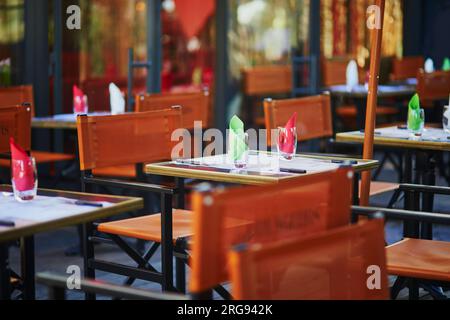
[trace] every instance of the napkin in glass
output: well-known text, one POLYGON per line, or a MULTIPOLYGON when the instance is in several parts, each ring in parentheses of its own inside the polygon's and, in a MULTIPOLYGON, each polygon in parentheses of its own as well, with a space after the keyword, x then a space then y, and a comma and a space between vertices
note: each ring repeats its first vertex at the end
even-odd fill
POLYGON ((12 166, 12 177, 14 181, 15 187, 19 192, 33 190, 35 182, 34 169, 33 163, 27 152, 20 146, 16 144, 13 138, 10 138, 10 143, 12 166))
POLYGON ((110 102, 111 112, 113 115, 120 114, 124 113, 126 111, 125 109, 126 103, 121 91, 114 83, 110 83, 109 87, 110 97, 110 102))
POLYGON ((229 126, 229 154, 230 158, 234 161, 241 159, 244 153, 248 150, 248 146, 245 140, 244 123, 239 117, 235 115, 231 120, 229 126))

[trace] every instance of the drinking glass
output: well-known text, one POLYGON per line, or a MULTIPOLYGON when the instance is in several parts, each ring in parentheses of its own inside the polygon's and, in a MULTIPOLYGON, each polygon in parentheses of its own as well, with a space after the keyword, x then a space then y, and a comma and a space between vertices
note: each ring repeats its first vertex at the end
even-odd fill
POLYGON ((290 129, 279 127, 278 132, 277 147, 280 158, 287 160, 292 160, 296 154, 297 144, 297 131, 295 127, 290 129))
POLYGON ((247 167, 249 159, 249 136, 247 133, 239 134, 232 139, 236 140, 232 144, 230 139, 230 152, 233 156, 234 165, 236 169, 244 169, 247 167))
POLYGON ((425 110, 423 109, 419 109, 417 110, 411 110, 409 111, 408 120, 408 129, 414 134, 422 134, 424 130, 425 124, 425 110))
POLYGON ((26 160, 11 160, 12 170, 12 183, 14 196, 17 201, 22 202, 26 202, 35 199, 37 192, 38 183, 36 165, 35 159, 32 157, 26 160))

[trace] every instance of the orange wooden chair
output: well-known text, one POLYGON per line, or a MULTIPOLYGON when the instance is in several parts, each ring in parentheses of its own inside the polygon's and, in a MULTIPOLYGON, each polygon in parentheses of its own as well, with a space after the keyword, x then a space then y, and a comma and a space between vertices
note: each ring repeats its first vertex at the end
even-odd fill
POLYGON ((191 276, 189 285, 191 293, 198 298, 211 298, 211 292, 215 289, 223 298, 230 298, 228 293, 220 285, 230 279, 227 258, 228 251, 235 245, 242 243, 270 243, 286 239, 296 238, 300 235, 305 236, 347 225, 351 222, 349 219, 352 190, 352 168, 342 168, 335 171, 311 175, 269 186, 237 188, 225 191, 221 190, 193 194, 194 227, 191 248, 191 276))
MULTIPOLYGON (((450 225, 450 216, 445 214, 421 212, 406 210, 397 210, 378 208, 369 208, 353 207, 353 215, 360 216, 367 216, 376 212, 382 212, 388 219, 416 223, 420 226, 414 231, 408 230, 404 235, 404 239, 387 247, 386 249, 388 274, 399 277, 398 278, 391 290, 392 299, 396 299, 401 290, 406 287, 409 288, 410 300, 419 300, 419 287, 423 287, 435 299, 448 299, 438 287, 450 288, 450 243, 434 240, 422 239, 419 230, 425 226, 423 224, 450 225)), ((450 196, 450 188, 432 186, 410 185, 402 185, 399 190, 417 195, 423 193, 450 196)))
POLYGON ((24 104, 26 105, 4 107, 0 108, 0 154, 10 154, 10 137, 14 138, 17 144, 21 146, 25 150, 29 151, 31 146, 31 106, 24 104))
POLYGON ((384 243, 384 221, 380 219, 352 226, 348 226, 326 232, 306 238, 301 236, 296 239, 266 244, 238 245, 230 252, 229 256, 233 297, 238 300, 389 300, 389 287, 386 266, 386 261, 384 243), (374 275, 374 280, 368 279, 374 271, 379 273, 374 275), (369 283, 375 287, 368 287, 369 283))
MULTIPOLYGON (((10 146, 10 138, 12 137, 25 150, 29 152, 31 145, 31 107, 28 105, 24 105, 20 106, 0 107, 0 162, 4 162, 6 165, 1 167, 6 167, 9 169, 11 161, 10 146)), ((8 185, 10 182, 10 175, 9 170, 7 170, 5 175, 0 175, 0 180, 5 180, 8 185)))
MULTIPOLYGON (((329 87, 337 85, 341 85, 346 83, 346 70, 351 58, 343 58, 339 59, 324 59, 321 64, 322 76, 322 85, 325 87, 329 87)), ((356 118, 357 114, 357 110, 355 105, 350 105, 347 104, 336 107, 336 114, 347 122, 352 121, 356 118)), ((380 106, 377 109, 377 115, 382 116, 393 116, 398 115, 399 111, 396 107, 380 106)), ((364 69, 359 68, 359 76, 360 80, 366 77, 364 69)))
MULTIPOLYGON (((31 107, 31 113, 33 118, 35 115, 34 105, 33 86, 16 86, 18 87, 0 88, 0 108, 3 108, 4 106, 19 105, 25 103, 29 103, 31 107)), ((69 161, 74 159, 74 155, 59 153, 40 151, 31 151, 31 155, 35 158, 37 164, 52 163, 64 161, 69 161)), ((9 166, 9 163, 0 161, 0 166, 9 166)))
POLYGON ((150 94, 140 95, 136 97, 136 112, 141 112, 165 109, 175 106, 182 106, 183 114, 182 127, 186 129, 193 130, 195 121, 201 121, 202 125, 201 128, 208 128, 209 126, 210 102, 209 91, 206 90, 202 92, 182 94, 150 94))
POLYGON ((258 66, 245 68, 241 71, 242 75, 242 91, 246 99, 246 103, 245 106, 247 114, 247 122, 260 126, 264 126, 264 119, 260 114, 258 107, 255 113, 255 97, 265 98, 271 95, 290 95, 293 89, 292 76, 292 67, 284 65, 274 65, 272 66, 258 66))
POLYGON ((440 100, 444 100, 448 101, 449 96, 450 92, 450 72, 443 71, 439 71, 431 73, 426 73, 423 69, 419 69, 417 76, 418 82, 417 89, 417 93, 419 94, 421 101, 433 105, 433 103, 440 100))
POLYGON ((86 277, 93 279, 95 275, 95 270, 100 270, 128 276, 127 285, 131 285, 136 279, 140 279, 160 283, 164 290, 173 290, 173 249, 178 239, 191 235, 190 212, 183 210, 172 210, 172 197, 177 194, 177 189, 165 186, 146 183, 145 177, 141 177, 141 182, 101 178, 96 178, 92 171, 97 168, 135 164, 141 168, 137 171, 142 173, 143 163, 166 160, 170 159, 172 148, 175 144, 171 142, 171 135, 173 131, 181 126, 181 107, 174 107, 164 110, 109 116, 79 116, 77 120, 80 163, 83 190, 88 185, 97 185, 137 191, 145 194, 156 193, 160 195, 162 213, 124 220, 98 224, 97 230, 106 235, 120 248, 126 252, 138 267, 132 267, 110 262, 95 260, 92 242, 88 240, 92 235, 92 226, 86 224, 83 228, 85 269, 86 277), (152 248, 143 256, 124 241, 123 237, 153 242, 152 248), (162 251, 162 271, 159 272, 149 264, 149 260, 161 245, 162 251))
POLYGON ((391 81, 401 81, 417 77, 417 73, 419 69, 423 68, 424 62, 424 58, 420 56, 413 56, 409 57, 405 57, 401 58, 393 59, 392 64, 392 72, 390 76, 391 81))
MULTIPOLYGON (((333 134, 330 94, 324 94, 322 95, 314 96, 302 98, 279 100, 266 99, 264 103, 265 118, 267 133, 267 145, 273 147, 273 143, 271 134, 271 130, 284 126, 295 111, 298 114, 297 121, 298 141, 302 142, 314 139, 332 138, 333 134)), ((370 195, 375 196, 398 189, 399 184, 378 181, 372 183, 370 195)))

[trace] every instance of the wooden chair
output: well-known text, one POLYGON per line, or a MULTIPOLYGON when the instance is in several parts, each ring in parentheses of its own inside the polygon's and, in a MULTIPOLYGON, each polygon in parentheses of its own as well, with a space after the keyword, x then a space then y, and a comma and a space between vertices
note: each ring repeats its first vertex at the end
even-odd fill
MULTIPOLYGON (((322 76, 322 85, 325 87, 329 87, 337 85, 341 85, 346 83, 346 70, 351 58, 343 58, 339 59, 324 59, 321 64, 322 76)), ((353 121, 357 115, 357 110, 355 105, 344 104, 336 108, 336 114, 346 121, 349 122, 353 121)), ((379 106, 377 109, 377 115, 382 116, 393 116, 398 114, 399 110, 395 107, 379 106)), ((364 69, 359 68, 359 75, 360 81, 366 77, 364 69)))
POLYGON ((178 105, 182 107, 183 113, 182 128, 193 130, 195 121, 201 121, 202 125, 201 128, 208 128, 209 126, 210 102, 209 93, 206 89, 204 92, 181 94, 150 94, 140 95, 136 97, 136 112, 141 112, 165 109, 178 105))
POLYGON ((405 57, 401 58, 393 59, 392 64, 392 72, 390 76, 391 81, 402 81, 417 77, 417 73, 419 69, 423 68, 424 64, 424 58, 420 56, 413 56, 409 57, 405 57))
POLYGON ((300 235, 305 236, 347 225, 349 224, 349 207, 351 202, 352 186, 352 168, 342 168, 336 171, 311 175, 269 186, 237 188, 225 191, 221 190, 193 194, 194 227, 191 248, 191 265, 190 292, 200 298, 211 298, 211 290, 215 290, 225 298, 230 298, 228 293, 219 285, 230 279, 227 258, 228 251, 235 245, 242 243, 261 243, 265 244, 286 239, 296 238, 300 235))
MULTIPOLYGON (((33 118, 35 115, 34 105, 33 88, 32 86, 16 86, 18 87, 0 88, 0 109, 5 106, 18 105, 25 103, 29 103, 31 107, 31 114, 33 118)), ((53 163, 64 161, 69 161, 74 159, 74 155, 59 153, 40 151, 31 151, 32 156, 36 159, 36 164, 53 163)), ((0 161, 0 166, 9 166, 9 162, 0 161)))
MULTIPOLYGON (((450 225, 450 218, 448 214, 431 213, 405 210, 391 210, 379 208, 369 208, 353 207, 353 215, 366 216, 375 212, 381 212, 389 219, 418 224, 418 230, 411 233, 405 233, 403 240, 386 247, 387 263, 388 274, 399 277, 398 278, 391 290, 392 299, 396 299, 401 290, 406 287, 409 288, 410 300, 419 300, 419 287, 422 287, 431 294, 434 299, 449 299, 437 288, 440 287, 450 288, 450 243, 435 240, 423 239, 420 234, 419 229, 424 227, 424 224, 450 225)), ((450 188, 432 186, 410 185, 401 185, 399 190, 417 196, 423 193, 446 196, 450 196, 450 188)))
MULTIPOLYGON (((290 95, 293 89, 292 76, 292 66, 260 66, 245 68, 242 71, 242 90, 246 100, 245 106, 247 113, 247 122, 260 126, 264 126, 264 118, 259 115, 259 113, 255 113, 254 98, 259 97, 265 98, 271 95, 290 95)), ((261 109, 257 108, 257 112, 261 109)))
POLYGON ((0 154, 10 154, 10 137, 14 138, 17 144, 21 146, 25 150, 29 151, 31 146, 31 107, 28 105, 23 105, 19 106, 0 107, 0 154))
MULTIPOLYGON (((314 139, 332 138, 333 134, 331 104, 330 96, 327 92, 326 94, 302 98, 279 100, 266 99, 264 103, 265 118, 267 133, 267 145, 274 147, 274 142, 271 135, 273 129, 284 126, 295 111, 298 115, 297 122, 298 140, 302 142, 314 139)), ((383 193, 392 191, 398 189, 398 184, 383 182, 373 182, 371 186, 371 196, 379 195, 383 193)))
POLYGON ((421 101, 433 103, 440 100, 444 100, 448 101, 450 93, 450 72, 443 71, 439 71, 431 73, 427 73, 422 69, 418 70, 417 78, 418 82, 417 89, 417 93, 419 94, 421 101))
POLYGON ((164 290, 173 290, 173 249, 178 239, 191 235, 190 212, 183 210, 172 210, 172 197, 177 194, 177 189, 165 186, 146 183, 145 177, 140 177, 141 182, 101 178, 96 178, 91 171, 97 168, 135 164, 140 168, 137 172, 142 172, 143 164, 170 159, 172 148, 175 144, 171 142, 171 135, 174 130, 181 127, 182 112, 181 107, 174 107, 164 110, 109 116, 79 116, 77 120, 79 151, 83 190, 89 185, 97 185, 138 191, 146 194, 155 193, 160 195, 162 213, 124 220, 98 224, 96 229, 100 232, 107 235, 117 246, 126 252, 138 267, 126 266, 111 262, 98 261, 94 257, 94 251, 92 242, 88 240, 92 235, 92 226, 88 225, 84 226, 84 253, 86 278, 95 279, 95 269, 128 276, 127 285, 131 285, 136 279, 140 279, 160 283, 164 290), (124 241, 122 237, 133 238, 153 242, 151 249, 143 256, 124 241), (162 251, 162 272, 158 272, 149 264, 149 260, 161 245, 162 251))
MULTIPOLYGON (((0 163, 5 164, 1 166, 10 168, 11 159, 10 150, 10 139, 11 137, 25 150, 29 152, 31 145, 31 107, 28 105, 22 105, 20 106, 0 107, 0 163)), ((0 176, 0 179, 4 179, 9 185, 10 181, 10 177, 9 170, 5 170, 8 174, 0 176)))
MULTIPOLYGON (((231 251, 229 256, 233 297, 238 300, 389 300, 389 287, 386 266, 386 261, 384 243, 384 221, 380 219, 352 226, 348 226, 316 235, 306 238, 301 236, 296 239, 265 244, 241 245, 237 246, 231 251), (373 266, 377 267, 380 288, 369 288, 368 285, 373 266)), ((374 279, 373 284, 377 284, 374 279)))

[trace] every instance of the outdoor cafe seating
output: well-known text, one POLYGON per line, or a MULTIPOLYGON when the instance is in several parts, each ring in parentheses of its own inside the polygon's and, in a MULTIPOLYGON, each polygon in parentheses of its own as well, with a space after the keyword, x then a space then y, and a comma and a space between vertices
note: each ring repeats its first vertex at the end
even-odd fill
POLYGON ((171 314, 196 315, 217 301, 238 305, 273 302, 276 312, 287 311, 296 301, 365 300, 450 300, 450 56, 445 35, 435 31, 450 20, 447 1, 414 1, 386 0, 363 1, 185 0, 82 1, 65 9, 65 1, 0 1, 0 307, 12 300, 170 300, 176 303, 155 305, 171 314), (288 300, 286 311, 276 303, 288 300))

